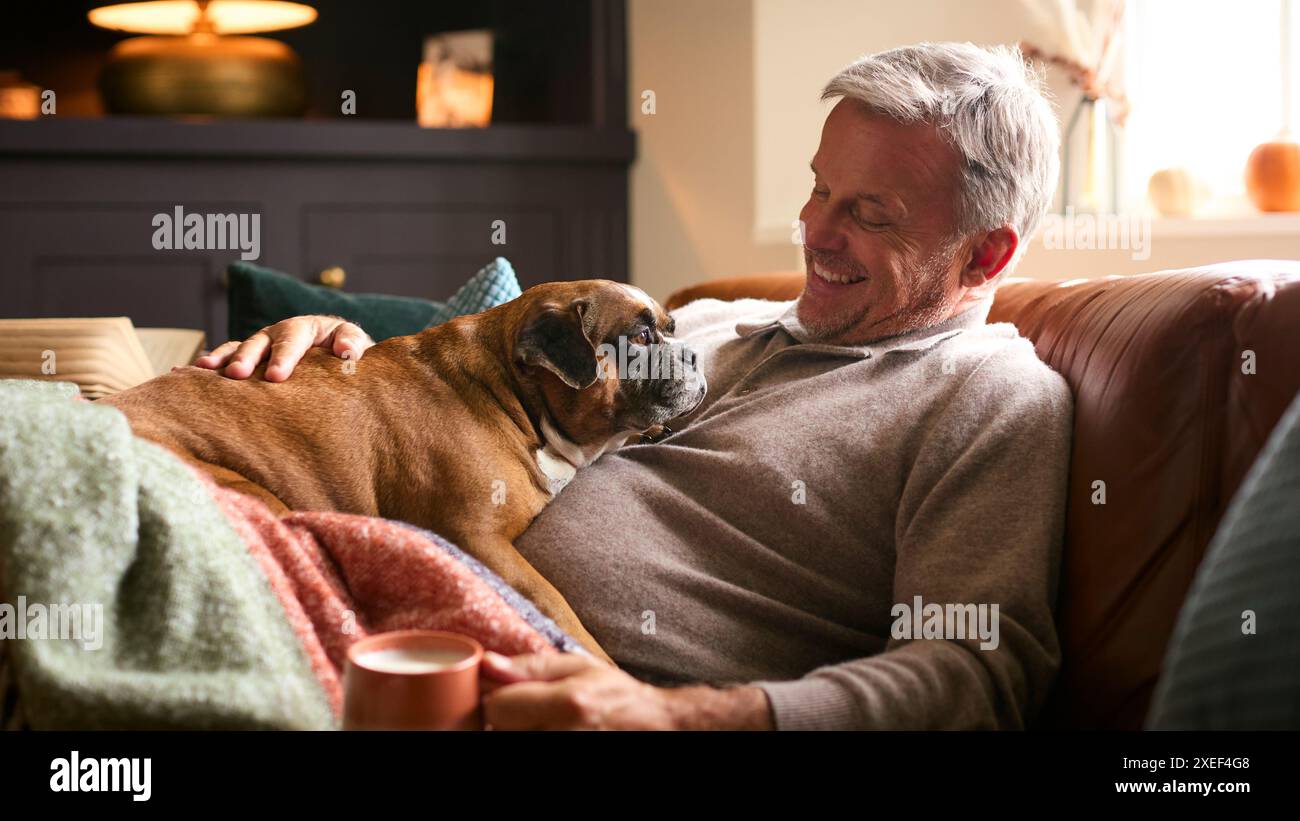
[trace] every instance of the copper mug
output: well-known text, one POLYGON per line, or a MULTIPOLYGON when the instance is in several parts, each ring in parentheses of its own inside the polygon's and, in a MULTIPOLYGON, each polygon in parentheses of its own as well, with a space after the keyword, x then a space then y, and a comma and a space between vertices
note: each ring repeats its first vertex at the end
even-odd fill
POLYGON ((479 683, 479 669, 484 650, 475 639, 449 632, 420 630, 407 630, 378 634, 356 642, 348 649, 344 685, 343 730, 469 730, 482 728, 479 683))

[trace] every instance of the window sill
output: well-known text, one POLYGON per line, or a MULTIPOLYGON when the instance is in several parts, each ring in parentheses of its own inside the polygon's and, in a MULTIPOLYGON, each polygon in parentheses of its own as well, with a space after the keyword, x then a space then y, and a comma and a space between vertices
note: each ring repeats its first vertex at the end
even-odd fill
POLYGON ((1258 237, 1300 237, 1300 212, 1282 213, 1260 213, 1225 216, 1177 218, 1171 217, 1152 217, 1151 230, 1153 239, 1166 238, 1258 237))

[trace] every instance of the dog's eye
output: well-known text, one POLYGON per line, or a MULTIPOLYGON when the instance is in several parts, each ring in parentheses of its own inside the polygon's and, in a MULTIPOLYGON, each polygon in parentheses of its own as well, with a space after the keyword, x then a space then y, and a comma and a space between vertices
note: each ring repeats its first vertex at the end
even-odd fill
POLYGON ((632 341, 644 345, 650 345, 654 340, 654 333, 652 329, 646 328, 634 337, 632 341))

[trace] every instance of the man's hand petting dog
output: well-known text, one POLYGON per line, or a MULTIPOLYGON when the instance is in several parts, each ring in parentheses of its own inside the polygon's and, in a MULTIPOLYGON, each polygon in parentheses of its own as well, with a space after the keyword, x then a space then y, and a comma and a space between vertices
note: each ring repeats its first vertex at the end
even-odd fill
POLYGON ((270 349, 270 360, 263 377, 271 383, 287 380, 306 351, 313 347, 321 347, 344 359, 358 359, 375 343, 360 327, 339 317, 315 315, 292 317, 268 326, 242 342, 234 340, 228 341, 192 363, 200 368, 217 369, 225 376, 236 379, 250 377, 270 349))
POLYGON ((481 681, 486 729, 499 730, 648 730, 701 729, 774 730, 768 698, 760 688, 746 686, 724 689, 701 686, 662 689, 641 682, 626 673, 589 656, 570 653, 533 654, 508 657, 488 651, 483 658, 481 681))

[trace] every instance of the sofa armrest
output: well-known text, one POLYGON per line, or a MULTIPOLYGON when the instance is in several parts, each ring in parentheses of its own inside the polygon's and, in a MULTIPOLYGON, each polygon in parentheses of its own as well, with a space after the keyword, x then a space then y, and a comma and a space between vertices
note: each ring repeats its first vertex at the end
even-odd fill
POLYGON ((783 301, 795 299, 804 287, 805 275, 801 272, 779 272, 728 277, 716 279, 677 290, 668 297, 664 307, 670 311, 697 299, 712 298, 728 301, 744 298, 753 298, 783 301))

